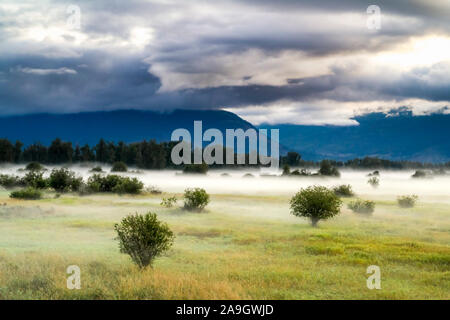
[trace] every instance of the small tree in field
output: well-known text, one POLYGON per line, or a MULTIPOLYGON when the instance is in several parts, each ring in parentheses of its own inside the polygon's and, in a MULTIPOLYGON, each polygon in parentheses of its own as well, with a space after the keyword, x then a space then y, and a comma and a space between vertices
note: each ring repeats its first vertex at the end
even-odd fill
POLYGON ((186 189, 184 195, 184 207, 186 210, 201 211, 204 209, 209 202, 209 196, 205 190, 201 188, 196 188, 194 189, 186 189))
POLYGON ((312 186, 305 189, 301 189, 291 200, 290 203, 291 213, 296 216, 310 218, 312 226, 316 226, 319 221, 331 218, 339 214, 342 202, 336 194, 331 190, 322 186, 312 186))
POLYGON ((127 172, 128 170, 128 169, 127 165, 123 162, 116 162, 112 165, 111 172, 127 172))
POLYGON ((369 179, 368 179, 367 183, 371 185, 373 188, 377 188, 378 187, 380 182, 379 178, 378 178, 374 176, 369 179))
POLYGON ((154 259, 166 251, 172 246, 174 238, 174 234, 169 228, 167 224, 158 220, 156 214, 152 213, 148 213, 144 215, 137 214, 128 216, 123 219, 120 224, 115 224, 114 227, 118 235, 119 245, 120 251, 129 255, 132 259, 140 268, 144 268, 148 266, 152 266, 154 259))

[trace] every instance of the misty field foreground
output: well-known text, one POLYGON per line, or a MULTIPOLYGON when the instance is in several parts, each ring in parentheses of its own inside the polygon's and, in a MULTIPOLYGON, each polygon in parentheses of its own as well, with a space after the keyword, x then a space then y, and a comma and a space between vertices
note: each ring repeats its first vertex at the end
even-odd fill
MULTIPOLYGON (((327 221, 321 221, 318 228, 312 228, 307 220, 292 216, 289 212, 289 199, 294 193, 287 190, 276 192, 277 178, 242 178, 243 183, 273 185, 274 195, 263 193, 212 193, 210 203, 202 213, 181 210, 181 195, 175 190, 158 195, 146 194, 136 196, 64 194, 56 198, 54 192, 46 192, 42 200, 21 200, 9 198, 9 191, 0 190, 0 299, 433 299, 450 299, 450 196, 447 189, 440 188, 441 193, 434 195, 436 181, 420 181, 424 191, 416 190, 420 198, 415 208, 400 208, 395 198, 413 185, 404 179, 404 189, 393 193, 395 187, 383 186, 383 173, 380 188, 371 190, 361 173, 360 186, 353 182, 358 197, 375 201, 376 207, 373 215, 355 214, 346 205, 356 198, 344 198, 341 215, 327 221), (168 223, 176 237, 173 247, 165 256, 155 259, 154 268, 141 270, 134 265, 129 257, 119 252, 113 226, 125 216, 136 212, 142 214, 149 211, 157 213, 158 218, 168 223), (68 290, 66 267, 77 264, 81 269, 81 290, 68 290), (368 290, 366 268, 371 265, 378 265, 381 269, 381 290, 368 290), (160 205, 162 198, 174 195, 180 200, 174 208, 165 208, 160 205)), ((320 180, 316 183, 333 184, 346 183, 345 179, 320 180)), ((215 177, 216 185, 226 185, 238 181, 215 177)), ((296 177, 283 184, 302 185, 305 180, 296 177)), ((179 181, 187 182, 189 178, 180 176, 179 181)), ((178 177, 170 177, 170 183, 174 183, 178 177)))

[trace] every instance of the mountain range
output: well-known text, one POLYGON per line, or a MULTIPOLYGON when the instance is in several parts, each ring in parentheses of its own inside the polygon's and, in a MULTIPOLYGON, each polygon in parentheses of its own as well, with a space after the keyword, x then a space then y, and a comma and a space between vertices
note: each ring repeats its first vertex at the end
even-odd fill
MULTIPOLYGON (((284 124, 274 125, 261 125, 256 128, 280 129, 281 154, 289 150, 299 152, 305 160, 317 160, 325 158, 340 160, 345 160, 358 157, 371 156, 394 160, 408 160, 434 162, 450 161, 450 114, 439 113, 417 116, 404 110, 400 112, 380 113, 369 113, 354 118, 359 125, 347 126, 321 126, 284 124)), ((95 144, 102 138, 109 141, 133 142, 154 139, 158 141, 169 141, 173 130, 184 127, 193 133, 193 121, 202 119, 203 129, 216 128, 225 133, 225 129, 234 129, 241 128, 245 130, 256 127, 233 113, 219 110, 178 110, 168 113, 162 113, 150 111, 120 110, 116 111, 91 112, 68 114, 36 114, 0 117, 0 138, 6 138, 12 141, 19 140, 26 145, 37 142, 47 145, 57 137, 75 144, 95 144)))

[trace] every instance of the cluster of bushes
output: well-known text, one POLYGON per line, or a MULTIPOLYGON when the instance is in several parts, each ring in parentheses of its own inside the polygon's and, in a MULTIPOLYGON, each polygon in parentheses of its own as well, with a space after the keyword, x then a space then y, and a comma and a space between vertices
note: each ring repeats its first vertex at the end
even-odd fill
POLYGON ((53 169, 49 177, 48 182, 49 186, 58 192, 69 192, 71 191, 75 192, 79 190, 83 183, 82 177, 76 177, 75 172, 71 171, 66 168, 62 168, 60 169, 53 169))
POLYGON ((340 177, 340 173, 336 167, 332 165, 331 161, 327 160, 323 160, 320 164, 320 168, 318 172, 320 175, 327 176, 331 176, 340 177))
POLYGON ((352 201, 348 204, 348 208, 354 212, 364 214, 370 214, 374 212, 375 208, 375 202, 368 200, 357 199, 353 201, 352 201))
POLYGON ((354 196, 354 192, 353 191, 351 185, 341 185, 333 188, 333 190, 336 195, 340 197, 350 197, 354 196))
POLYGON ((43 189, 52 188, 58 192, 78 191, 82 183, 82 177, 75 177, 75 173, 65 168, 53 169, 48 178, 45 178, 42 171, 36 170, 31 170, 22 178, 17 176, 9 175, 0 175, 0 185, 6 188, 23 187, 27 187, 37 189, 43 189))
POLYGON ((309 171, 305 169, 300 169, 302 170, 297 169, 293 171, 290 170, 290 166, 286 163, 283 167, 282 175, 285 176, 325 176, 340 177, 340 173, 337 167, 333 166, 332 162, 328 160, 324 160, 320 162, 320 168, 317 173, 312 173, 309 171))
POLYGON ((136 178, 124 177, 116 175, 111 175, 103 176, 99 174, 95 174, 88 178, 85 192, 92 193, 106 192, 110 192, 122 194, 126 193, 129 194, 138 194, 143 190, 144 184, 136 178))
POLYGON ((28 188, 11 192, 10 197, 11 198, 21 199, 28 200, 34 200, 41 199, 42 195, 42 193, 41 191, 31 187, 28 188))
POLYGON ((31 170, 22 178, 17 176, 9 175, 0 175, 0 186, 7 188, 22 187, 26 187, 28 191, 33 190, 40 190, 49 188, 53 188, 57 192, 79 192, 83 194, 101 192, 110 192, 122 194, 138 194, 142 191, 144 184, 136 178, 123 177, 116 175, 111 175, 103 176, 99 174, 95 174, 88 179, 87 183, 84 183, 82 177, 77 177, 74 172, 62 167, 61 169, 53 169, 48 178, 45 178, 42 171, 35 170, 31 170))
POLYGON ((410 208, 414 207, 418 199, 418 196, 416 195, 406 195, 404 196, 400 196, 397 198, 397 202, 400 207, 405 208, 410 208))
POLYGON ((302 170, 296 169, 292 171, 291 172, 289 165, 285 164, 283 168, 282 176, 317 176, 320 174, 318 173, 312 173, 309 171, 305 169, 300 169, 302 170))
POLYGON ((201 164, 187 164, 183 169, 183 173, 188 174, 205 174, 207 173, 209 168, 207 164, 203 163, 201 164))
POLYGON ((0 186, 1 186, 8 189, 9 188, 19 187, 24 186, 24 182, 23 179, 17 176, 2 174, 0 174, 0 186))

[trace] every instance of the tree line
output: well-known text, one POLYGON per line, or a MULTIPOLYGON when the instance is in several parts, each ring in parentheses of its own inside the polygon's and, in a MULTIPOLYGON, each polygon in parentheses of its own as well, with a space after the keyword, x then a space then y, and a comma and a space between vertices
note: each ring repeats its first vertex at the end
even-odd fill
POLYGON ((167 167, 170 163, 170 151, 177 142, 166 142, 158 143, 153 140, 127 144, 123 142, 116 143, 112 142, 108 142, 102 139, 94 146, 84 145, 80 147, 77 143, 74 147, 71 142, 66 142, 56 138, 48 147, 40 143, 33 143, 24 148, 23 142, 17 141, 13 144, 8 139, 0 139, 0 162, 16 163, 31 162, 37 162, 47 164, 58 164, 88 162, 112 163, 120 161, 132 166, 149 169, 161 169, 167 167))
MULTIPOLYGON (((7 139, 0 139, 0 163, 20 163, 37 162, 45 164, 58 164, 88 162, 110 163, 123 162, 130 166, 147 169, 162 169, 170 167, 176 167, 171 161, 171 150, 178 142, 158 142, 154 140, 131 143, 119 142, 109 142, 102 139, 94 146, 86 144, 82 146, 56 138, 48 147, 38 142, 25 146, 20 140, 13 143, 7 139)), ((370 169, 400 169, 423 168, 450 168, 450 162, 435 164, 410 161, 397 161, 382 159, 375 157, 366 157, 344 161, 328 160, 332 166, 341 168, 370 169)), ((299 153, 291 151, 280 157, 280 166, 287 165, 294 167, 319 167, 321 162, 304 160, 299 153)), ((210 167, 221 167, 225 165, 213 165, 210 167)), ((247 158, 245 163, 249 163, 247 158)), ((243 166, 237 164, 233 166, 243 166)))

